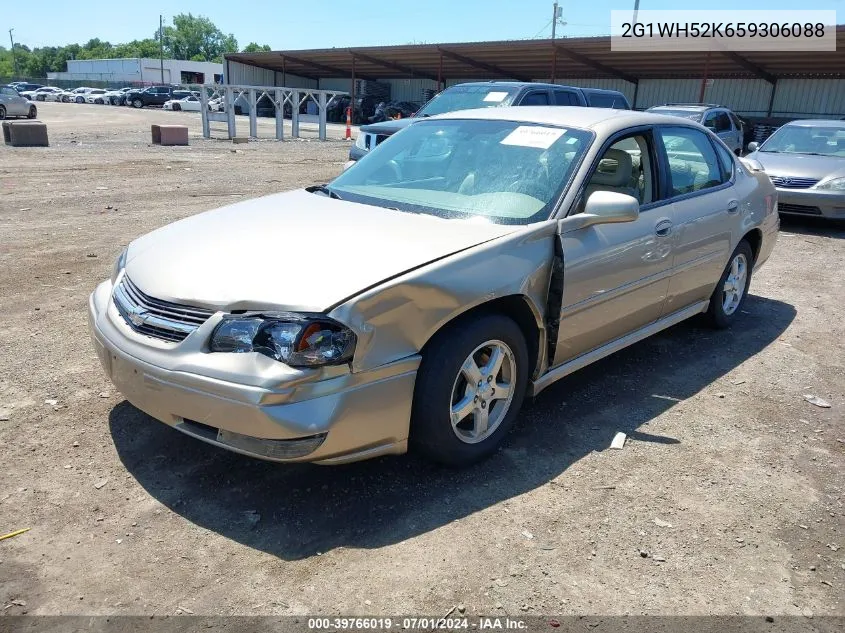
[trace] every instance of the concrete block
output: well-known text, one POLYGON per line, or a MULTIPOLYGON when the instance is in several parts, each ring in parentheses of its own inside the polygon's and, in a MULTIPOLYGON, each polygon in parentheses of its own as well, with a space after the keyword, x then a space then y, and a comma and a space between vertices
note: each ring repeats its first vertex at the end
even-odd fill
POLYGON ((4 121, 2 125, 4 142, 14 147, 20 147, 49 146, 47 127, 45 123, 35 120, 28 120, 24 121, 4 121))
POLYGON ((189 144, 188 137, 188 127, 181 125, 154 125, 151 126, 152 143, 167 146, 181 145, 186 146, 189 144))
POLYGON ((248 137, 233 137, 232 140, 233 144, 243 144, 248 143, 248 137))

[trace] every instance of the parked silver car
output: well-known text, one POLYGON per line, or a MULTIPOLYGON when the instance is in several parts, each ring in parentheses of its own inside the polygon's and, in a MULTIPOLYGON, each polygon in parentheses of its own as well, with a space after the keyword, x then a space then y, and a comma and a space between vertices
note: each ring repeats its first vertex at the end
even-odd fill
POLYGON ((33 103, 18 93, 14 88, 7 86, 0 86, 0 120, 10 117, 26 117, 32 119, 37 118, 37 108, 33 103))
POLYGON ((775 190, 766 174, 743 165, 717 138, 700 125, 656 115, 609 109, 536 107, 471 110, 425 119, 391 137, 329 184, 255 199, 185 219, 134 240, 118 259, 111 277, 96 288, 89 299, 89 319, 95 347, 108 376, 130 402, 160 421, 205 442, 264 459, 332 464, 407 451, 409 446, 434 459, 453 464, 467 464, 493 453, 515 420, 523 400, 571 372, 687 318, 704 313, 715 326, 726 327, 739 317, 753 273, 771 254, 778 228, 775 190), (661 156, 680 137, 690 146, 661 156))
POLYGON ((845 121, 831 120, 798 120, 782 126, 760 146, 755 142, 750 143, 748 148, 752 153, 747 157, 759 161, 778 190, 779 210, 782 214, 822 216, 845 220, 845 121))
POLYGON ((737 155, 741 154, 744 143, 744 127, 739 117, 728 108, 715 104, 670 103, 664 105, 651 107, 646 111, 666 115, 682 117, 702 124, 714 133, 737 155))

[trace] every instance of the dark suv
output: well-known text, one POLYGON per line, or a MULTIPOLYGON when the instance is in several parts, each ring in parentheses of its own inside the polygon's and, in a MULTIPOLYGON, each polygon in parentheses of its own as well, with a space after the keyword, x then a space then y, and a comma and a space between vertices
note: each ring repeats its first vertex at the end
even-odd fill
MULTIPOLYGON (((152 86, 147 88, 129 91, 125 96, 125 103, 136 108, 141 108, 147 106, 163 106, 164 103, 174 98, 174 88, 171 86, 152 86)), ((186 91, 181 91, 187 93, 183 96, 190 94, 186 91)), ((180 92, 177 88, 175 92, 180 92)))
POLYGON ((503 82, 491 81, 458 84, 450 87, 435 96, 410 118, 386 121, 362 126, 349 155, 350 161, 356 161, 389 136, 403 129, 420 118, 454 111, 488 107, 517 106, 574 106, 631 109, 629 102, 622 93, 617 91, 528 82, 503 82))

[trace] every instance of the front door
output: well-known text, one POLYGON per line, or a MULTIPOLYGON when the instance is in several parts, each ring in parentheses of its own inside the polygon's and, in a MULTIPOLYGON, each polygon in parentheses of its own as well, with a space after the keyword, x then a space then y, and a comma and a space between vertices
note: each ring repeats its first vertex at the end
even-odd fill
POLYGON ((610 191, 632 195, 640 200, 640 216, 635 222, 596 225, 561 234, 559 238, 563 259, 563 292, 557 343, 553 365, 559 365, 656 321, 659 317, 668 291, 672 254, 673 214, 671 204, 661 199, 657 165, 657 155, 650 128, 616 138, 595 166, 582 191, 581 202, 575 212, 583 212, 583 201, 596 191, 610 191))

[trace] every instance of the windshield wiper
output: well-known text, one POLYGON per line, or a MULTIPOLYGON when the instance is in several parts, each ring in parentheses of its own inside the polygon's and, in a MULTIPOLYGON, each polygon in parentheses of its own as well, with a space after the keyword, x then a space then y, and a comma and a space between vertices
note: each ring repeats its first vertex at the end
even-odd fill
POLYGON ((324 194, 331 198, 339 200, 343 200, 334 190, 330 189, 327 185, 323 184, 324 185, 318 185, 306 188, 306 191, 313 193, 319 192, 324 194))

